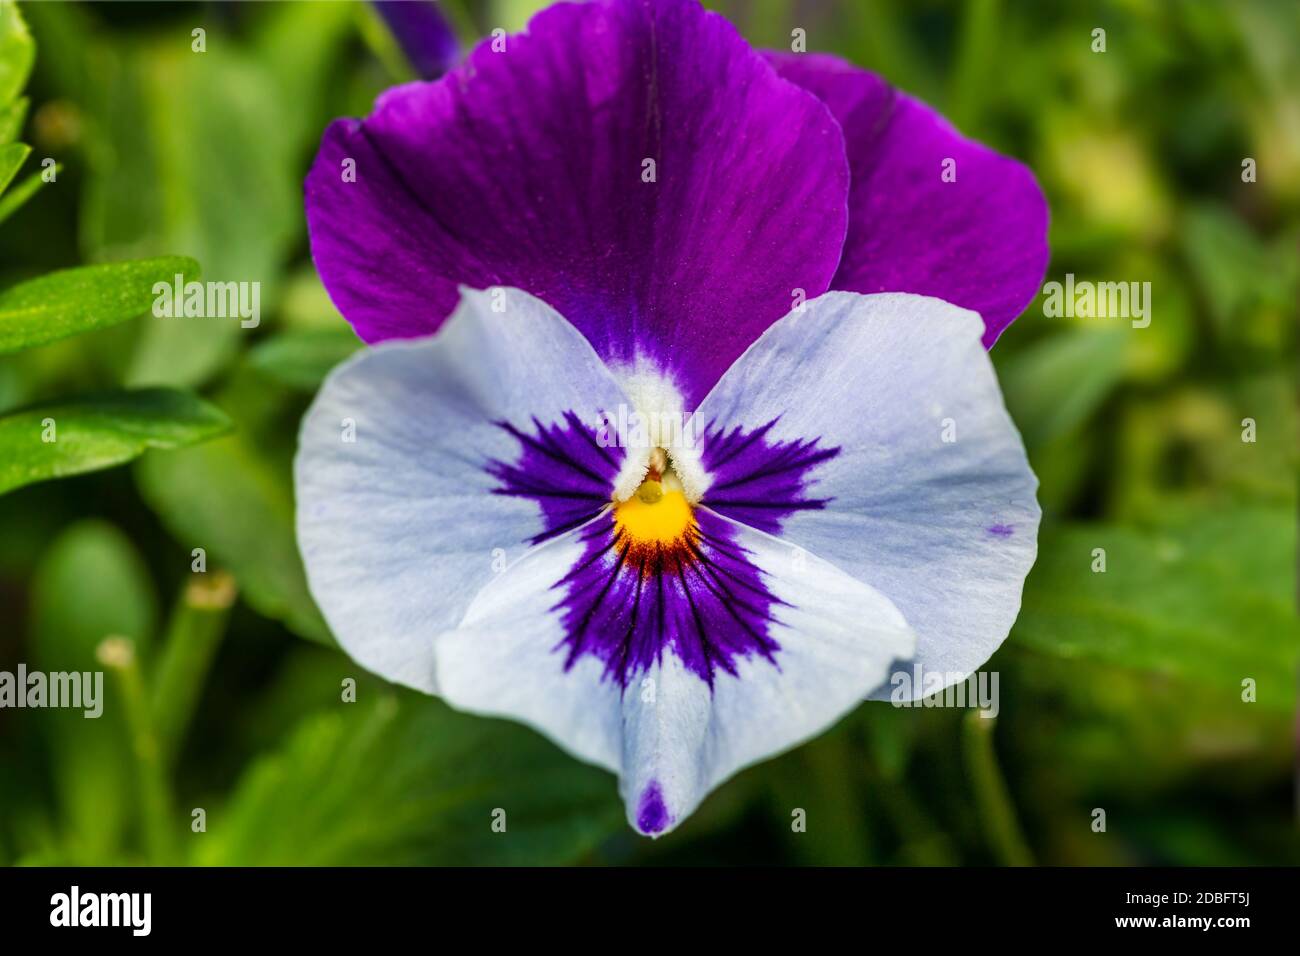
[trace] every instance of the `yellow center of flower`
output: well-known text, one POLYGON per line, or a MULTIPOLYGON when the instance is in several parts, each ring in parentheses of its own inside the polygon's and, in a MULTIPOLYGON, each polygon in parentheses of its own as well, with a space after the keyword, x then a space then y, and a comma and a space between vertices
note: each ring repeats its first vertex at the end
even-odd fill
POLYGON ((661 474, 652 467, 651 474, 639 487, 632 497, 615 505, 614 514, 615 527, 620 536, 624 536, 633 544, 670 544, 684 538, 693 527, 692 509, 680 487, 680 483, 670 469, 661 474))

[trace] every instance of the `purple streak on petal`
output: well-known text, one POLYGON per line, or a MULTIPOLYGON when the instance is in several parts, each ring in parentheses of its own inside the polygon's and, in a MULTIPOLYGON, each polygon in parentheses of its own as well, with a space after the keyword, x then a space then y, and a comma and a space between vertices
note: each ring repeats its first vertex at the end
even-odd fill
POLYGON ((826 103, 843 128, 852 172, 849 231, 841 264, 832 283, 833 289, 860 292, 910 292, 935 296, 980 313, 985 322, 984 345, 989 348, 1038 292, 1048 261, 1048 205, 1032 173, 1024 165, 961 136, 939 113, 922 103, 894 91, 882 78, 829 55, 772 53, 766 55, 783 77, 808 89, 826 103), (941 177, 946 159, 955 160, 955 182, 944 182, 941 177))
POLYGON ((1009 538, 1014 534, 1014 530, 1013 526, 1002 524, 995 524, 987 529, 990 534, 996 537, 1005 538, 1009 538))
POLYGON ((432 0, 372 0, 373 5, 385 21, 401 47, 406 57, 419 76, 428 80, 436 79, 452 68, 459 58, 460 49, 456 34, 436 2, 432 0))
POLYGON ((648 834, 656 834, 664 830, 670 822, 671 823, 659 783, 652 779, 642 793, 638 804, 637 825, 641 832, 648 834))
POLYGON ((485 42, 444 79, 390 89, 366 121, 338 120, 328 128, 304 189, 313 258, 332 299, 366 342, 422 335, 437 329, 458 300, 458 286, 515 285, 546 300, 582 331, 603 358, 617 364, 644 354, 675 379, 690 408, 763 330, 789 311, 796 288, 812 298, 830 287, 847 229, 848 166, 840 127, 817 98, 781 79, 726 21, 690 0, 599 0, 548 7, 498 54, 485 42), (346 159, 355 159, 356 182, 344 182, 340 174, 346 159), (643 182, 645 159, 655 160, 655 182, 643 182))
POLYGON ((758 655, 772 662, 779 645, 769 634, 773 608, 779 603, 768 589, 759 570, 749 561, 749 552, 737 544, 734 526, 706 510, 695 510, 696 529, 675 544, 638 544, 619 534, 611 514, 604 515, 582 530, 583 553, 567 576, 555 586, 564 592, 555 609, 562 610, 567 635, 558 649, 565 653, 565 669, 573 666, 582 655, 593 655, 605 663, 604 676, 626 688, 635 678, 655 665, 666 651, 674 653, 687 669, 711 686, 718 670, 735 675, 737 659, 758 655))
POLYGON ((700 460, 713 479, 703 498, 703 504, 733 519, 770 534, 779 534, 783 520, 799 510, 821 510, 830 499, 807 498, 805 494, 813 468, 839 454, 839 447, 821 448, 815 439, 771 443, 767 437, 776 419, 759 428, 748 432, 735 428, 728 431, 710 423, 702 437, 703 450, 700 460))
POLYGON ((544 530, 529 542, 535 544, 579 526, 593 517, 612 500, 613 485, 624 455, 621 447, 601 447, 596 430, 571 411, 564 414, 564 421, 545 426, 534 417, 530 428, 521 429, 508 422, 498 422, 498 426, 520 441, 520 458, 514 463, 489 461, 486 471, 501 482, 494 494, 535 499, 541 508, 544 530))

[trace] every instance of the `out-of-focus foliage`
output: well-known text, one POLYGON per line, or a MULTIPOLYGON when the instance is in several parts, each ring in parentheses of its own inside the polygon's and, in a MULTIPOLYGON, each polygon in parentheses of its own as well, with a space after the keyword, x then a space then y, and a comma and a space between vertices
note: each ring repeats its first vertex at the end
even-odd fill
MULTIPOLYGON (((33 572, 28 637, 32 666, 51 671, 86 671, 98 669, 95 650, 107 635, 129 636, 147 648, 156 628, 157 598, 146 567, 126 535, 108 523, 89 520, 75 523, 53 540, 33 572)), ((50 711, 39 729, 48 745, 55 806, 64 831, 60 835, 71 857, 90 863, 112 862, 132 821, 133 783, 130 749, 118 689, 106 683, 103 717, 87 721, 79 711, 50 711)))
POLYGON ((202 544, 214 558, 230 569, 243 589, 245 599, 264 616, 283 620, 287 627, 306 638, 331 643, 327 628, 309 593, 295 542, 290 457, 293 447, 292 433, 298 406, 289 411, 281 388, 269 381, 246 373, 234 375, 215 397, 239 423, 235 435, 167 456, 152 456, 141 462, 136 474, 140 493, 178 539, 202 544))
MULTIPOLYGON (((627 829, 612 777, 577 763, 528 729, 466 715, 368 676, 337 651, 307 589, 293 537, 291 463, 298 421, 325 373, 360 346, 319 285, 308 259, 299 187, 322 129, 333 116, 365 114, 378 91, 413 75, 367 4, 26 4, 0 4, 0 190, 0 350, 0 410, 0 477, 34 466, 4 444, 55 406, 60 430, 116 418, 86 467, 126 460, 157 444, 187 402, 206 439, 229 419, 231 434, 181 450, 149 451, 132 467, 31 485, 0 496, 0 668, 107 669, 105 718, 90 722, 71 712, 0 710, 0 862, 385 863, 648 862, 1214 864, 1300 861, 1291 800, 1292 717, 1296 703, 1296 325, 1300 278, 1300 6, 1281 0, 1085 4, 1002 0, 715 0, 756 45, 786 47, 802 28, 809 48, 851 58, 943 110, 964 132, 1024 161, 1037 173, 1052 207, 1050 280, 1151 282, 1151 323, 1047 316, 1037 299, 992 352, 1041 485, 1043 532, 1016 629, 986 669, 998 673, 1000 712, 994 721, 952 708, 862 706, 827 734, 726 784, 678 831, 652 844, 627 829), (41 299, 70 337, 39 342, 4 310, 56 270, 159 256, 191 256, 209 280, 262 282, 262 323, 154 319, 137 285, 107 309, 84 297, 41 299), (794 810, 806 811, 807 832, 791 829, 794 810)), ((535 0, 447 1, 446 10, 466 41, 526 22, 535 0)))
POLYGON ((327 712, 303 721, 277 752, 257 760, 232 796, 226 822, 198 852, 198 862, 213 864, 319 865, 391 863, 484 864, 567 863, 589 852, 622 823, 622 807, 612 796, 607 775, 577 764, 536 735, 503 722, 466 716, 410 693, 386 694, 348 711, 327 712))

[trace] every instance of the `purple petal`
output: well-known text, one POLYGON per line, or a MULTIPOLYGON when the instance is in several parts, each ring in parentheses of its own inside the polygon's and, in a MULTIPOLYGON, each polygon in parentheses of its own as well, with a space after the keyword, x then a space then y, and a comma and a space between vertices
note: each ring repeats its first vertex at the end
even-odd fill
POLYGON ((848 168, 839 126, 818 99, 781 79, 726 21, 690 0, 604 0, 580 5, 559 4, 535 16, 525 34, 506 38, 505 52, 494 52, 489 39, 442 81, 401 86, 383 95, 366 121, 338 120, 328 128, 305 187, 312 256, 335 303, 367 342, 426 334, 438 327, 457 301, 457 284, 519 287, 553 304, 614 366, 647 359, 670 376, 691 407, 764 329, 789 310, 797 291, 812 299, 830 286, 847 228, 848 168), (342 181, 347 159, 355 160, 356 182, 342 181), (655 182, 643 181, 646 160, 654 160, 655 182))
POLYGON ((979 313, 985 321, 984 345, 989 348, 1038 292, 1049 259, 1047 203, 1032 173, 1022 164, 961 136, 942 116, 924 104, 894 91, 883 79, 830 55, 767 53, 782 76, 821 97, 843 127, 852 174, 849 233, 832 289, 867 293, 910 292, 934 296, 979 313), (955 181, 943 181, 945 160, 954 160, 955 181))
POLYGON ((429 80, 440 77, 454 66, 459 57, 459 44, 454 31, 436 2, 432 0, 372 0, 374 7, 387 24, 408 60, 419 76, 429 80))

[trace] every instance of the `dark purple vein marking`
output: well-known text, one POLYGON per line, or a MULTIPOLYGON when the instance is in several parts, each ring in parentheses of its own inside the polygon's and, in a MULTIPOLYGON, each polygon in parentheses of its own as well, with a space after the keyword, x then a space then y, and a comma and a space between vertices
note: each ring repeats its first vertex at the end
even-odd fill
POLYGON ((531 434, 507 422, 497 422, 498 426, 515 438, 521 446, 520 458, 513 464, 494 460, 487 464, 486 470, 501 483, 493 494, 534 499, 538 504, 543 516, 543 531, 529 540, 535 544, 567 532, 589 520, 610 502, 614 481, 625 453, 620 447, 604 448, 597 441, 594 430, 571 411, 564 414, 563 421, 545 426, 534 417, 531 434))
POLYGON ((810 475, 816 467, 838 455, 839 447, 823 448, 818 446, 819 438, 770 443, 767 436, 777 420, 773 420, 748 433, 737 427, 727 431, 711 421, 701 437, 703 465, 713 479, 701 503, 742 523, 771 534, 779 534, 784 519, 799 511, 823 509, 831 499, 805 497, 810 475))
POLYGON ((671 543, 635 540, 620 531, 609 505, 624 450, 600 447, 593 430, 571 411, 551 426, 534 419, 529 430, 504 421, 499 426, 518 441, 521 453, 514 464, 492 460, 486 470, 500 481, 496 494, 534 499, 542 512, 543 531, 529 540, 535 544, 580 527, 581 554, 555 588, 562 593, 553 609, 561 614, 566 634, 554 650, 562 655, 566 671, 588 654, 604 662, 604 675, 624 688, 671 653, 712 688, 718 672, 736 675, 738 660, 758 656, 775 665, 780 646, 772 635, 773 611, 780 603, 740 542, 738 528, 709 510, 769 533, 779 533, 783 519, 798 511, 823 508, 828 500, 805 496, 810 470, 838 454, 839 448, 818 448, 818 440, 771 442, 767 437, 775 421, 755 430, 707 428, 702 461, 713 481, 686 534, 671 543))
POLYGON ((593 655, 605 663, 605 676, 624 686, 659 662, 666 651, 674 653, 687 669, 712 685, 718 670, 735 675, 737 659, 756 654, 772 662, 779 646, 769 633, 772 609, 779 603, 767 588, 761 571, 750 562, 748 552, 737 544, 732 524, 706 511, 696 510, 697 527, 673 543, 634 541, 618 530, 612 514, 605 514, 581 531, 583 553, 569 573, 555 587, 564 593, 553 608, 562 612, 566 634, 557 650, 565 651, 565 668, 572 667, 583 653, 593 655))

